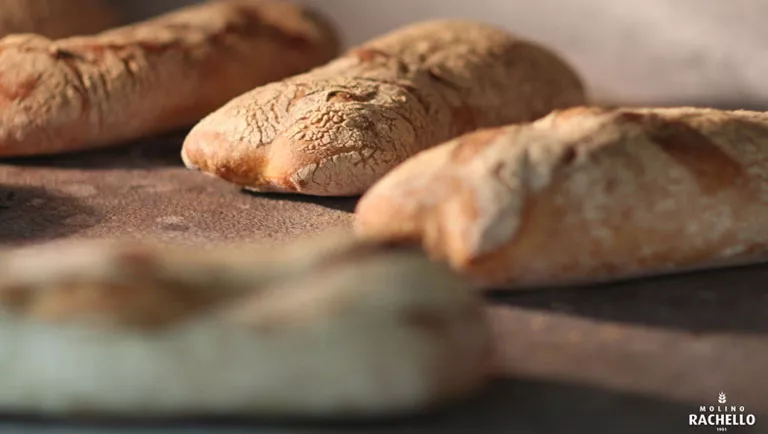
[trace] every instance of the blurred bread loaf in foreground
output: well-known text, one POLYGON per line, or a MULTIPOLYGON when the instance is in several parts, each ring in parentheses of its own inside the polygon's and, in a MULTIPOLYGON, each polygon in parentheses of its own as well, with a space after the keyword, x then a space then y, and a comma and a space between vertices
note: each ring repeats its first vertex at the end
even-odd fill
POLYGON ((348 237, 328 236, 277 249, 260 246, 221 247, 208 250, 118 242, 57 244, 0 252, 0 413, 75 417, 79 414, 136 418, 224 416, 360 417, 410 413, 476 391, 491 373, 490 339, 480 299, 447 267, 431 262, 418 250, 357 241, 348 237))
POLYGON ((102 31, 120 24, 119 13, 109 3, 102 0, 0 0, 0 38, 10 34, 27 33, 36 33, 52 39, 56 39, 70 36, 91 34, 102 31))
POLYGON ((690 108, 654 109, 623 109, 577 108, 554 113, 534 123, 477 131, 420 154, 394 170, 363 197, 357 209, 356 228, 365 237, 408 240, 421 244, 432 257, 449 261, 453 267, 491 287, 515 287, 590 282, 755 261, 766 257, 768 242, 768 113, 690 108))

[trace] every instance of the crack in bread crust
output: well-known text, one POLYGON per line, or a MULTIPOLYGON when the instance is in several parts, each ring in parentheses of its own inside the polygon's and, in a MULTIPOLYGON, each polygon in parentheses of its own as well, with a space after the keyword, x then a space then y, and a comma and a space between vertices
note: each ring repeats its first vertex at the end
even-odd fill
POLYGON ((652 115, 637 115, 630 112, 622 114, 622 118, 632 122, 640 122, 650 139, 654 142, 680 165, 686 168, 696 179, 702 192, 706 194, 716 194, 720 189, 731 188, 747 179, 740 164, 735 161, 715 144, 712 140, 683 121, 662 119, 656 117, 652 115))

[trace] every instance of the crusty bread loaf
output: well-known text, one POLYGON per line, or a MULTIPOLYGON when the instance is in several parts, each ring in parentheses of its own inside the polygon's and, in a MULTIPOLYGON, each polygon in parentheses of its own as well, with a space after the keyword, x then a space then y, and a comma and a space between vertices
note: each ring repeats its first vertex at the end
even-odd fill
POLYGON ((480 280, 486 286, 519 287, 597 281, 764 260, 768 251, 768 130, 768 113, 689 108, 651 109, 621 109, 579 108, 557 112, 531 124, 479 131, 420 154, 398 168, 370 190, 357 206, 356 227, 362 235, 378 238, 407 239, 421 243, 431 255, 480 280))
POLYGON ((373 40, 325 66, 282 82, 270 84, 238 97, 200 122, 188 136, 183 149, 183 157, 188 167, 201 170, 256 191, 267 192, 289 192, 325 196, 357 195, 398 164, 419 151, 478 128, 532 120, 545 115, 554 109, 583 104, 585 96, 580 79, 561 59, 546 49, 484 24, 461 21, 434 21, 413 25, 373 40))
POLYGON ((418 250, 325 236, 278 250, 247 246, 201 250, 120 242, 51 245, 0 252, 0 413, 74 417, 81 415, 130 418, 228 416, 362 417, 409 413, 474 391, 491 374, 489 333, 480 300, 472 295, 465 282, 444 266, 432 263, 418 250))
POLYGON ((327 61, 336 54, 336 37, 325 22, 301 7, 274 0, 218 0, 196 5, 144 22, 95 35, 53 41, 36 35, 15 35, 0 40, 0 157, 71 151, 112 144, 192 124, 233 97, 256 86, 300 72, 327 61))
POLYGON ((23 33, 36 33, 52 39, 95 33, 119 25, 119 13, 103 0, 0 0, 0 38, 10 34, 23 33))

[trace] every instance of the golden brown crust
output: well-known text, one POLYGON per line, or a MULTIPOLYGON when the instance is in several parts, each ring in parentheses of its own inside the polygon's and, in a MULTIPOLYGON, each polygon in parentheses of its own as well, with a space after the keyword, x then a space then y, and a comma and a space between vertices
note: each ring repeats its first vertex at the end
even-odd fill
POLYGON ((14 313, 45 322, 67 323, 72 322, 95 322, 103 325, 155 329, 185 321, 191 316, 235 296, 243 290, 235 285, 237 281, 231 276, 238 267, 237 262, 229 266, 201 255, 191 255, 178 248, 159 248, 155 246, 113 243, 96 243, 50 248, 40 251, 35 248, 28 250, 4 252, 0 256, 4 264, 0 269, 0 307, 14 313), (207 279, 191 280, 191 270, 206 272, 211 276, 207 279), (183 279, 179 272, 182 265, 188 269, 189 276, 183 279), (38 273, 34 276, 28 275, 30 264, 35 264, 38 273), (214 278, 219 284, 219 290, 215 291, 210 287, 214 278), (67 255, 72 259, 63 259, 60 255, 67 255), (229 275, 229 279, 216 278, 229 275))
MULTIPOLYGON (((349 237, 330 236, 318 240, 314 239, 277 251, 265 252, 262 246, 232 246, 197 252, 182 247, 124 242, 73 243, 0 252, 0 308, 41 321, 63 323, 88 321, 114 327, 132 327, 150 330, 164 328, 209 314, 222 306, 235 307, 247 324, 249 315, 244 315, 249 305, 264 309, 260 295, 264 287, 277 284, 295 285, 294 279, 306 279, 307 275, 318 275, 359 262, 399 253, 410 254, 413 250, 384 242, 369 243, 349 237)), ((311 320, 306 309, 301 311, 303 320, 311 320)), ((326 295, 321 292, 315 296, 322 298, 326 295)))
POLYGON ((360 194, 381 176, 414 153, 474 129, 536 119, 554 109, 584 104, 584 90, 578 77, 559 57, 542 47, 519 39, 491 26, 466 21, 433 21, 414 25, 373 40, 325 66, 299 76, 258 88, 232 101, 197 125, 185 142, 183 156, 188 167, 201 170, 256 191, 285 192, 332 196, 360 194))
POLYGON ((213 305, 210 294, 171 286, 163 286, 153 282, 143 282, 137 285, 115 285, 72 282, 57 285, 55 290, 33 293, 12 288, 7 290, 16 299, 6 300, 7 294, 0 292, 0 303, 7 301, 11 311, 39 321, 63 323, 90 319, 106 324, 145 329, 154 329, 183 321, 195 313, 213 305))
POLYGON ((768 253, 768 230, 763 222, 768 216, 768 182, 765 178, 768 158, 768 114, 744 111, 728 112, 706 109, 619 109, 579 108, 554 113, 534 123, 473 133, 418 155, 385 178, 362 199, 357 210, 357 229, 370 237, 418 240, 433 256, 448 260, 454 267, 481 280, 485 285, 509 287, 595 281, 752 261, 768 253))
POLYGON ((102 0, 0 0, 0 38, 11 34, 28 33, 35 33, 53 39, 96 33, 120 24, 118 14, 113 8, 102 0))
POLYGON ((233 97, 258 85, 304 71, 333 57, 337 48, 336 36, 326 23, 303 8, 279 1, 265 0, 221 0, 190 7, 144 22, 92 36, 53 40, 31 35, 12 36, 0 42, 0 156, 28 155, 69 151, 107 145, 191 124, 233 97))

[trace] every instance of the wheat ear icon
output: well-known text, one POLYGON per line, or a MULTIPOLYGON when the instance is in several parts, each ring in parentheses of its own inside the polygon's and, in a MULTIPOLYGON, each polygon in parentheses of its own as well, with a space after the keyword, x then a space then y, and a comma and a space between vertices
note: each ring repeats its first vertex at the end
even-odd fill
POLYGON ((726 395, 724 392, 720 392, 718 398, 718 402, 721 404, 725 404, 726 402, 726 395))

